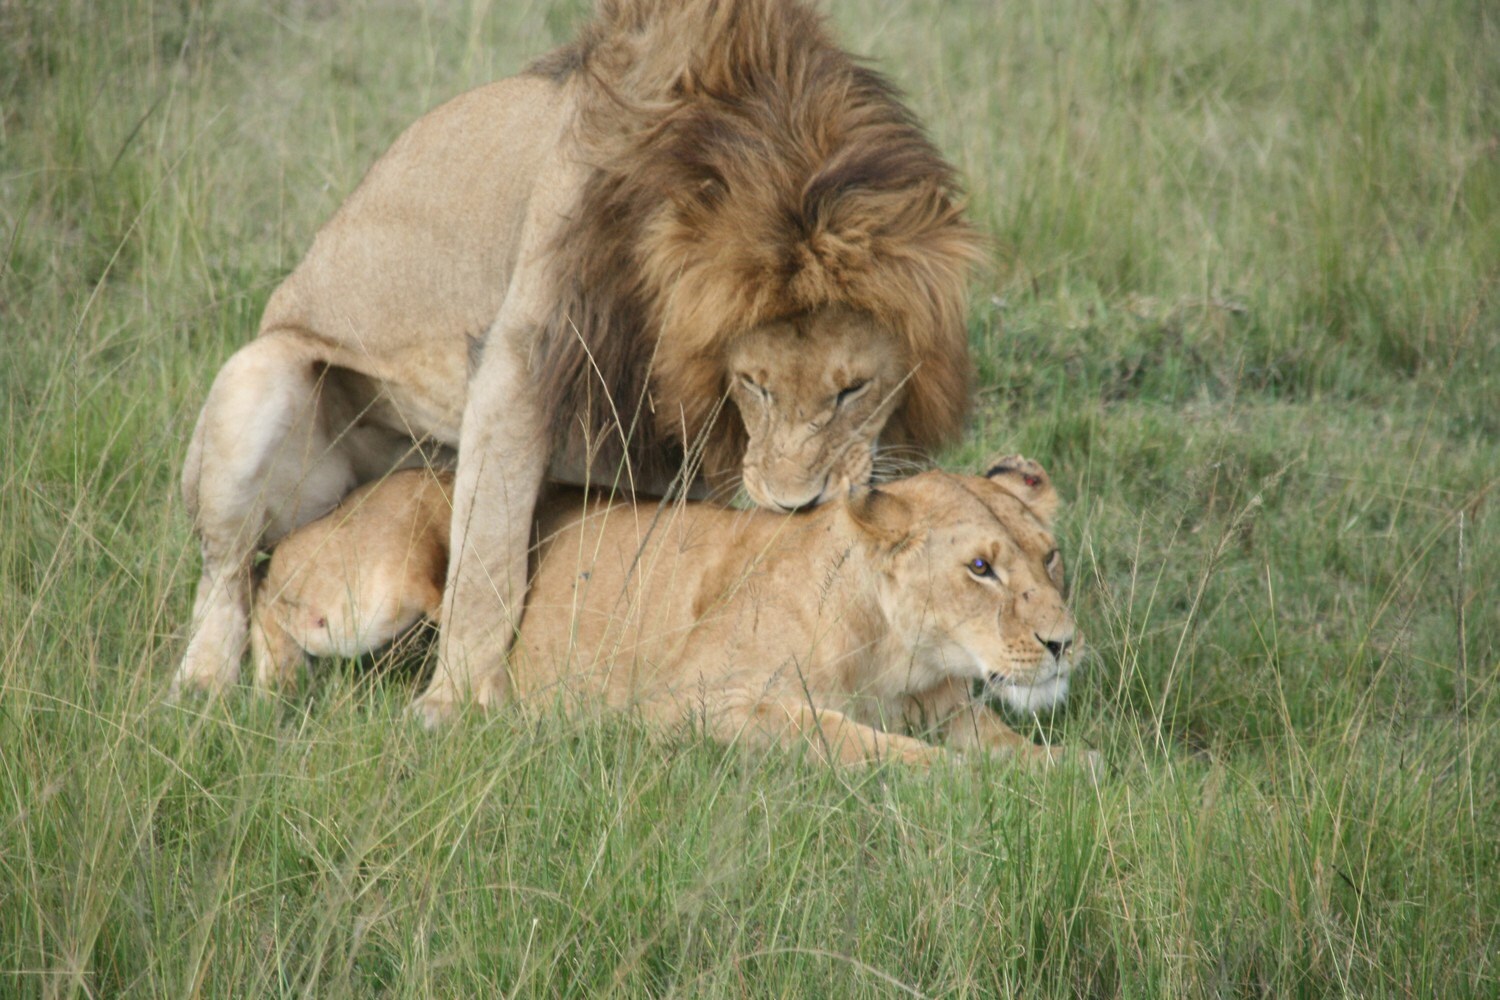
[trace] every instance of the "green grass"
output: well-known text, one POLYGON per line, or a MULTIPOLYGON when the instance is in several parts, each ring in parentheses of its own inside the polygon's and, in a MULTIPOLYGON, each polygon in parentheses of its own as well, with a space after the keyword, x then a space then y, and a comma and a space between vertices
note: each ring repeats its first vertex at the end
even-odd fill
POLYGON ((11 0, 0 7, 0 996, 249 995, 1316 996, 1500 996, 1500 591, 1495 501, 1500 454, 1500 18, 1488 2, 1051 3, 831 4, 843 38, 892 73, 969 181, 973 216, 993 238, 995 267, 975 278, 972 331, 982 374, 973 429, 943 464, 965 469, 1001 447, 1040 457, 1069 501, 1061 532, 1079 617, 1095 651, 1066 711, 1037 725, 1049 738, 1099 747, 1112 769, 1102 785, 980 761, 929 772, 830 773, 794 755, 721 748, 692 733, 650 734, 629 720, 570 722, 505 713, 428 736, 400 719, 412 683, 330 668, 300 700, 167 705, 162 696, 183 642, 197 560, 174 485, 191 423, 216 367, 251 334, 266 297, 379 151, 417 114, 464 88, 513 71, 567 33, 585 4, 11 0))

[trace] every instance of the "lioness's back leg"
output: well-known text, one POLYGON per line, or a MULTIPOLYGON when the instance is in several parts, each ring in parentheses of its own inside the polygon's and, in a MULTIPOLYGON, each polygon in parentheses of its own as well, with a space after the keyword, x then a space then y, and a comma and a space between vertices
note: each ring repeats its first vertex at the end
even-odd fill
POLYGON ((217 375, 198 420, 185 463, 182 486, 185 503, 202 547, 203 565, 195 601, 191 639, 172 686, 174 694, 185 688, 213 691, 237 680, 249 626, 251 567, 256 550, 330 508, 355 484, 352 460, 324 415, 324 368, 317 343, 291 330, 264 334, 234 354, 217 375))
POLYGON ((264 603, 257 604, 254 621, 251 627, 250 644, 257 688, 264 690, 292 686, 296 680, 298 668, 304 664, 306 657, 304 650, 282 625, 280 608, 275 607, 276 597, 268 596, 264 603))

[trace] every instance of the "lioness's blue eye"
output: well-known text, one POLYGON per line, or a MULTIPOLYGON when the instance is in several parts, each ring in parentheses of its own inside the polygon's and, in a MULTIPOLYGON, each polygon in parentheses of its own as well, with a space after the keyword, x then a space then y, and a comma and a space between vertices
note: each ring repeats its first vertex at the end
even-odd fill
POLYGON ((976 576, 984 577, 992 575, 992 568, 988 561, 982 558, 974 558, 968 565, 968 569, 976 576))

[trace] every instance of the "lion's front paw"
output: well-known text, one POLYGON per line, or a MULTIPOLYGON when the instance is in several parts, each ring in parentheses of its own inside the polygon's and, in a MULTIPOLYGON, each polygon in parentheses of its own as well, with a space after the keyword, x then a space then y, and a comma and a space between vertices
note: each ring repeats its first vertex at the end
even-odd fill
POLYGON ((452 722, 470 706, 483 710, 495 709, 505 702, 509 688, 507 674, 502 670, 484 676, 470 679, 471 687, 466 690, 451 682, 438 681, 409 706, 408 715, 416 719, 429 731, 452 722))
POLYGON ((168 699, 175 702, 189 696, 217 697, 227 688, 238 682, 239 674, 237 667, 233 669, 217 669, 212 666, 205 668, 193 669, 191 664, 185 663, 174 676, 168 689, 168 699))
POLYGON ((414 700, 409 706, 406 713, 408 717, 416 720, 425 730, 433 731, 453 721, 458 715, 462 707, 461 701, 444 693, 429 692, 414 700))
POLYGON ((502 669, 483 677, 476 682, 473 700, 481 709, 490 710, 500 707, 507 700, 509 691, 509 675, 502 669))

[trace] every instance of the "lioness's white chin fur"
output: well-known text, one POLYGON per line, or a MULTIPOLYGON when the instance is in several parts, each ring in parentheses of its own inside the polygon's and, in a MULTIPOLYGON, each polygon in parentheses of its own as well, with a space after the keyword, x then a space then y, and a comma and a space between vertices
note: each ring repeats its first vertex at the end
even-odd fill
POLYGON ((1023 685, 1005 684, 991 689, 1000 695, 1014 709, 1021 712, 1034 713, 1054 707, 1065 699, 1068 689, 1068 677, 1062 675, 1053 677, 1034 685, 1023 685))

